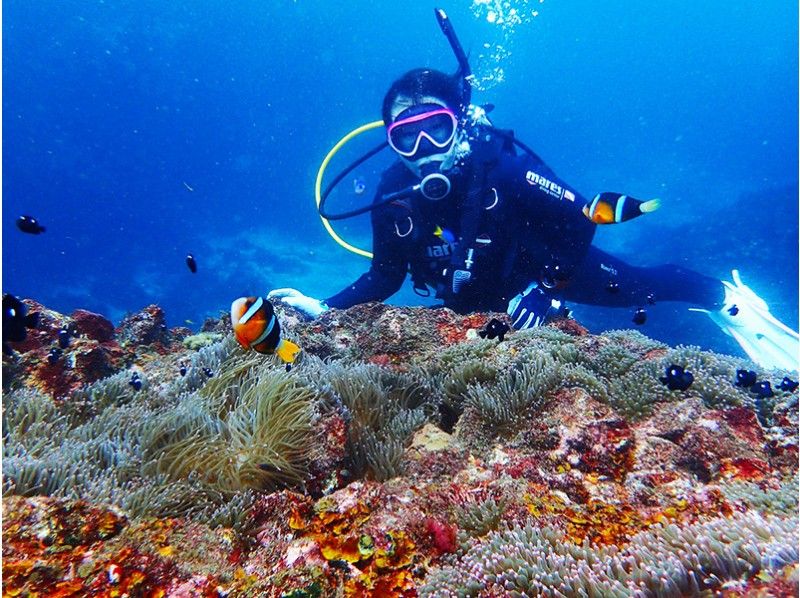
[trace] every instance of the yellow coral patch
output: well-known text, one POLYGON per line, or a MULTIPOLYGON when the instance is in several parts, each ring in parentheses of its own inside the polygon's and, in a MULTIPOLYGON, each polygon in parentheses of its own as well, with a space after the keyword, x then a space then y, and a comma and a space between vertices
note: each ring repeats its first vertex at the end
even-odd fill
POLYGON ((581 544, 586 538, 595 543, 609 545, 620 545, 626 543, 631 536, 647 526, 635 510, 629 505, 613 505, 594 500, 588 504, 583 512, 577 512, 570 508, 565 510, 565 516, 567 520, 567 534, 570 540, 577 544, 581 544))
POLYGON ((527 510, 536 518, 563 512, 566 507, 562 498, 554 494, 550 494, 544 497, 533 497, 526 495, 525 499, 527 510))
POLYGON ((307 523, 305 519, 298 509, 294 508, 289 517, 289 528, 296 530, 301 530, 307 528, 307 523))
POLYGON ((376 567, 383 569, 398 569, 409 566, 413 561, 415 545, 402 531, 387 533, 390 543, 387 548, 376 550, 373 561, 376 567))
POLYGON ((375 547, 374 542, 371 536, 367 535, 362 535, 359 539, 358 547, 360 552, 363 557, 368 557, 372 555, 375 551, 375 547))
POLYGON ((327 536, 318 540, 320 550, 323 556, 327 560, 344 560, 351 563, 357 562, 363 558, 359 549, 359 539, 355 537, 339 538, 327 536))

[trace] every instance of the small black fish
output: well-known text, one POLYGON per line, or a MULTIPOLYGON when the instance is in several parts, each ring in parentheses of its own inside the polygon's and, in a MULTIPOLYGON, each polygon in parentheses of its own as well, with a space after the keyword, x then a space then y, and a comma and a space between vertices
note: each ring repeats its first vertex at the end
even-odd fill
POLYGON ((69 326, 64 326, 59 330, 58 335, 58 341, 60 349, 65 349, 69 347, 70 341, 72 337, 72 332, 69 326))
POLYGON ((210 369, 212 368, 204 367, 203 370, 207 377, 209 377, 209 378, 214 376, 214 372, 210 369))
POLYGON ((694 377, 691 372, 685 371, 683 367, 674 364, 669 366, 665 370, 665 376, 659 378, 660 381, 667 386, 669 390, 680 390, 682 391, 688 389, 694 381, 694 377))
POLYGON ((748 388, 752 387, 757 381, 757 376, 756 372, 742 369, 738 369, 736 372, 736 379, 735 386, 741 387, 748 388))
POLYGON ((768 398, 774 396, 774 394, 769 381, 756 382, 750 389, 750 392, 757 395, 760 398, 768 398))
POLYGON ((53 365, 57 363, 63 353, 61 349, 57 347, 54 347, 50 349, 47 359, 49 364, 53 365))
POLYGON ((616 294, 620 291, 619 284, 615 281, 609 281, 606 287, 607 292, 611 293, 612 294, 616 294))
POLYGON ((45 227, 40 225, 36 218, 27 215, 23 215, 18 218, 16 222, 17 227, 23 232, 36 235, 45 232, 45 227))
POLYGON ((286 363, 285 368, 285 370, 287 373, 291 371, 292 367, 291 363, 286 363))
POLYGON ((180 362, 179 366, 179 372, 182 377, 186 375, 187 371, 187 368, 185 364, 186 363, 180 362))
POLYGON ((2 340, 3 352, 10 355, 13 351, 7 342, 20 342, 25 340, 27 336, 27 329, 34 329, 38 325, 39 319, 39 313, 35 312, 31 314, 27 314, 27 307, 21 300, 10 294, 3 294, 2 340))
POLYGON ((780 384, 779 384, 777 388, 782 391, 789 392, 793 392, 797 389, 799 385, 798 381, 794 381, 788 377, 784 377, 780 384))
POLYGON ((727 311, 731 316, 735 316, 739 313, 739 309, 737 305, 733 304, 727 311))
POLYGON ((492 318, 483 330, 479 331, 478 334, 481 338, 486 338, 490 339, 498 338, 500 342, 504 342, 504 336, 510 329, 508 325, 494 318, 492 318))
POLYGON ((649 305, 655 305, 656 303, 655 294, 653 293, 649 293, 646 298, 649 305))
POLYGON ((136 391, 140 390, 142 386, 142 381, 139 376, 138 372, 133 372, 131 379, 128 384, 136 391))
POLYGON ((632 318, 632 322, 637 325, 642 325, 646 322, 647 316, 647 311, 643 308, 638 308, 635 312, 632 318))
POLYGON ((197 263, 193 255, 192 254, 188 254, 186 258, 186 263, 188 267, 192 273, 197 273, 197 263))

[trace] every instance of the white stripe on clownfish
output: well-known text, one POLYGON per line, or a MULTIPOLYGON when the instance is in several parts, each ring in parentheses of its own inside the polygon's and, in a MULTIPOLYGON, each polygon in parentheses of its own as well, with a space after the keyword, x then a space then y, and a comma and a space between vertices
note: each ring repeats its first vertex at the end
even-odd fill
POLYGON ((594 198, 589 208, 589 215, 590 219, 594 218, 596 207, 600 200, 600 194, 597 194, 594 198))
POLYGON ((268 325, 265 330, 257 339, 250 343, 250 346, 254 346, 259 344, 265 340, 269 335, 274 327, 276 319, 275 313, 273 314, 268 325))
POLYGON ((628 196, 627 195, 623 195, 618 198, 615 211, 615 217, 614 219, 616 223, 622 222, 622 218, 624 205, 626 200, 628 196))
POLYGON ((263 297, 258 297, 257 299, 250 307, 241 317, 238 323, 241 324, 245 324, 251 318, 256 314, 263 304, 263 297))

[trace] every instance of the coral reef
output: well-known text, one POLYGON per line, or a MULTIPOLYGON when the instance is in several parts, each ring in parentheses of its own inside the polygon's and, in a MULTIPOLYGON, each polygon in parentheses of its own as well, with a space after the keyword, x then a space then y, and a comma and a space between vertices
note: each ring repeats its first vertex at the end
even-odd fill
POLYGON ((117 328, 116 333, 120 343, 124 346, 155 345, 165 345, 169 343, 169 333, 163 309, 156 305, 150 305, 139 312, 126 316, 117 328))
MULTIPOLYGON (((42 324, 3 358, 3 595, 271 596, 284 598, 307 596, 797 596, 798 573, 798 393, 778 390, 766 399, 734 385, 738 368, 757 369, 745 360, 686 347, 670 348, 633 330, 592 335, 571 319, 533 330, 508 333, 504 341, 479 339, 477 332, 499 314, 458 315, 446 309, 397 308, 375 303, 329 312, 312 322, 284 305, 275 305, 285 335, 305 350, 289 372, 276 357, 244 352, 231 338, 227 317, 205 322, 198 336, 180 328, 168 329, 163 311, 155 305, 127 317, 116 329, 101 316, 80 310, 67 317, 27 300, 28 309, 42 313, 42 324), (695 380, 687 390, 671 390, 659 379, 671 364, 692 372, 695 380), (46 359, 66 326, 72 337, 57 360, 46 359)), ((796 371, 758 373, 775 383, 796 371)))

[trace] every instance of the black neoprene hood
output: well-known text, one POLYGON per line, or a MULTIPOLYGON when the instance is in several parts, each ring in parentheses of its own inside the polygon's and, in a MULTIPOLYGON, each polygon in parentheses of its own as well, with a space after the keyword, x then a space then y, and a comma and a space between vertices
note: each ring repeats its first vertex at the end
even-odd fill
POLYGON ((418 68, 408 72, 393 82, 384 98, 382 108, 382 118, 385 123, 391 123, 391 109, 396 99, 401 96, 409 97, 416 103, 421 103, 424 97, 433 97, 443 100, 449 108, 460 114, 468 102, 464 98, 464 83, 462 78, 456 75, 449 75, 437 70, 426 68, 418 68))

